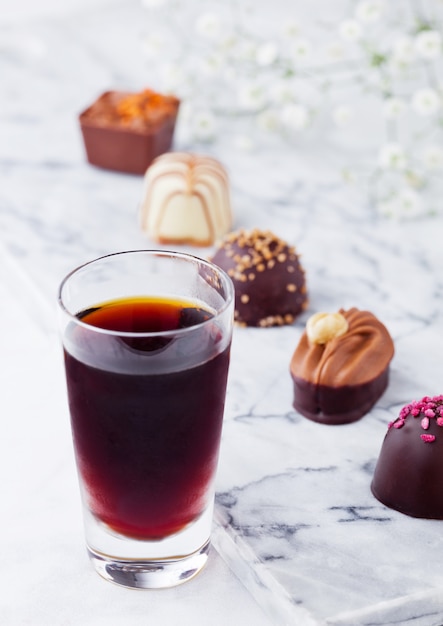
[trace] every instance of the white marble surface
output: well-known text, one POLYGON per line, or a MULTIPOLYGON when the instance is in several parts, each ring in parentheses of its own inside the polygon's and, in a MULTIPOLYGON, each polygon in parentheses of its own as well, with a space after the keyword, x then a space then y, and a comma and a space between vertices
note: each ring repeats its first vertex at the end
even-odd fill
POLYGON ((61 7, 47 0, 38 9, 23 0, 0 16, 1 53, 0 152, 0 293, 3 435, 0 439, 1 507, 0 623, 15 625, 142 624, 157 621, 166 624, 298 624, 362 625, 407 624, 437 626, 443 623, 442 522, 411 519, 381 506, 370 494, 371 476, 387 424, 409 400, 442 393, 443 223, 441 218, 396 224, 375 218, 361 190, 344 188, 335 179, 333 145, 303 145, 240 154, 226 139, 210 147, 185 144, 177 148, 207 150, 226 164, 231 176, 236 226, 271 228, 299 249, 307 276, 311 307, 292 327, 272 329, 236 329, 235 333, 218 481, 213 557, 203 575, 178 589, 144 594, 114 587, 94 574, 85 555, 59 348, 55 327, 55 294, 60 278, 76 264, 116 250, 153 247, 138 228, 137 213, 142 179, 99 170, 87 165, 75 116, 103 89, 119 86, 139 88, 149 83, 149 71, 139 59, 137 35, 142 15, 138 1, 74 3, 61 7), (309 422, 292 410, 292 386, 288 371, 290 358, 309 313, 353 306, 370 309, 388 326, 396 345, 389 388, 370 414, 351 426, 327 427, 309 422))

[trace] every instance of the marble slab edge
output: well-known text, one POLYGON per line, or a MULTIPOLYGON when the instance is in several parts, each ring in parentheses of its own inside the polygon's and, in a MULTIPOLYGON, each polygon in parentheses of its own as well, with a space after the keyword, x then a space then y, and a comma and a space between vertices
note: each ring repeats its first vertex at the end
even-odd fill
POLYGON ((226 515, 222 508, 216 505, 214 516, 212 543, 219 554, 240 580, 269 618, 278 626, 381 626, 399 625, 406 626, 410 624, 416 626, 443 626, 443 591, 436 589, 424 591, 368 606, 358 610, 347 611, 322 620, 317 618, 305 608, 294 602, 290 595, 282 585, 272 576, 267 567, 235 530, 230 525, 226 515))

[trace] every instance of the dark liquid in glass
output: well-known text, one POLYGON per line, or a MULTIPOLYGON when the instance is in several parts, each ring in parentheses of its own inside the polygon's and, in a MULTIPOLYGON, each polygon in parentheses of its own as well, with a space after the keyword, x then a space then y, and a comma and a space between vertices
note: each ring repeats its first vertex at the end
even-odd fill
POLYGON ((78 467, 86 493, 86 501, 94 515, 120 534, 139 539, 160 539, 179 531, 199 516, 206 508, 208 487, 213 481, 217 464, 229 360, 229 345, 222 347, 221 334, 210 312, 191 302, 137 298, 109 302, 80 313, 78 317, 87 326, 73 325, 65 345, 65 364, 74 443, 78 467), (90 326, 121 332, 144 333, 194 327, 190 333, 183 332, 180 338, 141 335, 117 336, 94 331, 90 326), (179 368, 186 353, 185 369, 179 368))

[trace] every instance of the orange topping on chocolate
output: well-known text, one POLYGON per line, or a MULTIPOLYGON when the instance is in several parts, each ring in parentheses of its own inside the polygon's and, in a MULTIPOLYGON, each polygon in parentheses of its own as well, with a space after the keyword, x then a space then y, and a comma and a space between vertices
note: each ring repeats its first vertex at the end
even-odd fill
POLYGON ((131 94, 124 97, 121 101, 117 103, 116 109, 117 113, 123 121, 129 123, 135 119, 143 120, 146 124, 152 121, 153 115, 156 120, 160 117, 166 117, 174 113, 177 107, 177 101, 175 97, 162 95, 151 90, 146 89, 139 93, 131 94))

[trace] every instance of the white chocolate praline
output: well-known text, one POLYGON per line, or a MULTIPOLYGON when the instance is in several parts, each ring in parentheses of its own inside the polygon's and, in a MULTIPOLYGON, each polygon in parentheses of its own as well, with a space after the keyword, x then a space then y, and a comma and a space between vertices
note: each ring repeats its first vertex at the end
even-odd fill
POLYGON ((213 244, 230 230, 232 222, 229 182, 227 172, 220 162, 211 157, 189 153, 169 152, 155 159, 145 174, 145 186, 141 209, 141 226, 143 231, 153 239, 161 243, 188 244, 202 246, 208 246, 213 244))
POLYGON ((340 313, 328 313, 320 312, 311 316, 308 320, 306 326, 306 332, 310 343, 322 345, 334 338, 340 337, 346 333, 348 329, 348 323, 345 317, 340 313))

